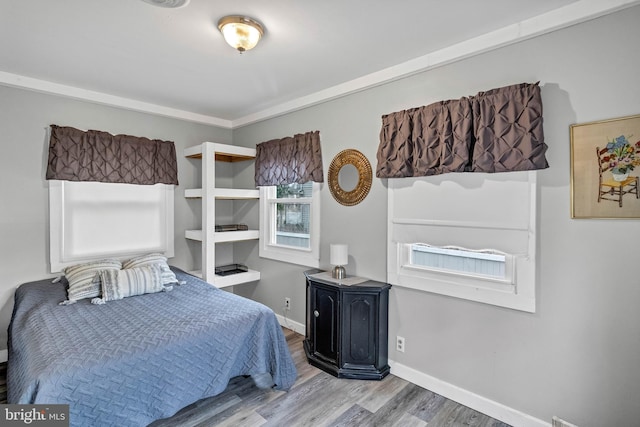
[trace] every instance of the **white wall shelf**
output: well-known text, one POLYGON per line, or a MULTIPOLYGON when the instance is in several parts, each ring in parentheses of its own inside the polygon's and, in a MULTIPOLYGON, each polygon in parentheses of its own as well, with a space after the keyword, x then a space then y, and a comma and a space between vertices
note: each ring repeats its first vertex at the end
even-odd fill
MULTIPOLYGON (((259 230, 244 230, 242 231, 236 231, 214 232, 214 243, 236 242, 248 240, 255 240, 259 238, 259 230)), ((202 230, 185 230, 185 237, 188 239, 198 241, 203 241, 203 234, 202 230)))
POLYGON ((215 232, 215 225, 216 200, 246 200, 259 199, 259 189, 215 188, 215 168, 216 162, 228 162, 251 161, 255 159, 256 150, 249 148, 211 142, 205 142, 197 146, 189 147, 184 150, 184 157, 203 160, 201 188, 186 189, 184 194, 187 199, 200 199, 202 204, 202 230, 185 230, 185 239, 201 242, 202 248, 202 265, 200 270, 192 271, 190 273, 219 288, 260 280, 260 272, 253 270, 246 272, 223 276, 215 274, 216 262, 216 243, 229 243, 259 239, 259 230, 251 230, 215 232))
MULTIPOLYGON (((214 197, 219 200, 228 199, 232 200, 253 199, 259 199, 259 190, 245 189, 219 188, 214 189, 214 197)), ((202 188, 198 188, 194 189, 185 189, 185 198, 202 198, 202 188)))
MULTIPOLYGON (((225 276, 216 276, 215 286, 221 288, 260 280, 260 272, 251 269, 246 272, 225 276)), ((202 270, 195 270, 193 271, 189 271, 188 273, 203 279, 202 270)))
POLYGON ((249 240, 255 240, 259 239, 259 230, 247 230, 245 231, 239 231, 217 232, 214 233, 214 241, 217 243, 231 242, 235 242, 249 240))
POLYGON ((245 147, 241 147, 225 144, 210 142, 205 142, 196 146, 185 148, 184 153, 185 157, 192 158, 203 158, 206 146, 208 151, 213 150, 214 152, 214 157, 216 161, 235 162, 239 161, 254 160, 257 150, 245 147))

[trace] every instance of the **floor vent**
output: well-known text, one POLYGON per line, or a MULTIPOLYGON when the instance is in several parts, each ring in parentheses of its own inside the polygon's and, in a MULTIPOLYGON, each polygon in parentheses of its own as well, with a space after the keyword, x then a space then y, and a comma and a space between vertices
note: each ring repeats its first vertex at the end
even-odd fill
POLYGON ((577 425, 573 424, 570 423, 559 418, 555 416, 552 419, 552 427, 578 427, 577 425))

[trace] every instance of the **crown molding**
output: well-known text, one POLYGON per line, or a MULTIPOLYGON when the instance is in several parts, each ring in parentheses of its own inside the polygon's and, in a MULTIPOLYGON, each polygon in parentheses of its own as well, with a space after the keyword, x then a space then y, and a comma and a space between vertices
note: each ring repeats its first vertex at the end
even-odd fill
POLYGON ((232 127, 237 128, 302 109, 370 88, 384 84, 493 50, 584 22, 640 4, 640 0, 580 0, 580 1, 456 44, 431 53, 306 96, 298 98, 232 121, 232 127))
POLYGON ((48 81, 0 71, 0 85, 21 88, 43 93, 58 95, 66 97, 129 110, 157 115, 187 121, 211 125, 223 128, 231 128, 233 122, 215 117, 173 108, 109 94, 51 82, 48 81))
POLYGON ((405 62, 299 98, 233 120, 229 120, 122 97, 0 71, 0 85, 10 86, 82 100, 125 109, 230 129, 237 128, 286 114, 341 97, 465 59, 470 57, 587 21, 640 4, 640 0, 580 0, 574 3, 439 50, 405 62))

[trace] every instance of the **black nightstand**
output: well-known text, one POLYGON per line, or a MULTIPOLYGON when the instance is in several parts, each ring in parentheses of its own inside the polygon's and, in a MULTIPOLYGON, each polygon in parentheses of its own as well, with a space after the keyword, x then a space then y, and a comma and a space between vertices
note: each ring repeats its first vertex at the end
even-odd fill
MULTIPOLYGON (((390 284, 363 279, 356 284, 346 285, 331 278, 330 274, 319 270, 309 270, 304 273, 306 278, 306 338, 304 342, 304 348, 309 363, 339 378, 381 380, 389 373, 388 358, 388 305, 390 284)), ((344 280, 347 284, 350 278, 344 280)))

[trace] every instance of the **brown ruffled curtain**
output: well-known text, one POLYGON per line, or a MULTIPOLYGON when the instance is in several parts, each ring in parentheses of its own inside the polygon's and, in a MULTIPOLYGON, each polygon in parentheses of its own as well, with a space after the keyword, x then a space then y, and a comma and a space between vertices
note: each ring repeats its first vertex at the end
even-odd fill
POLYGON ((319 130, 284 138, 271 140, 256 145, 255 176, 255 186, 267 186, 297 183, 304 183, 310 181, 323 182, 323 168, 320 143, 319 130))
POLYGON ((544 141, 542 122, 542 104, 538 83, 530 84, 524 83, 480 93, 476 96, 440 102, 417 108, 389 114, 382 117, 382 126, 377 157, 378 162, 376 174, 379 178, 415 177, 454 172, 500 172, 542 169, 548 167, 545 154, 547 147, 544 141))
POLYGON ((458 101, 443 101, 427 106, 385 115, 382 119, 383 123, 380 137, 381 141, 377 155, 378 161, 377 176, 381 178, 423 176, 452 172, 463 172, 470 161, 470 151, 473 143, 471 135, 472 122, 471 105, 468 99, 464 98, 458 101))
POLYGON ((473 100, 475 145, 471 170, 475 172, 502 172, 544 169, 549 167, 545 155, 548 146, 544 143, 543 122, 543 108, 538 83, 532 84, 523 83, 479 93, 473 100))
POLYGON ((145 138, 126 135, 113 135, 106 132, 92 130, 83 131, 70 127, 51 126, 51 132, 46 179, 77 181, 91 181, 150 185, 160 183, 177 185, 177 163, 174 143, 170 141, 152 140, 145 138))

